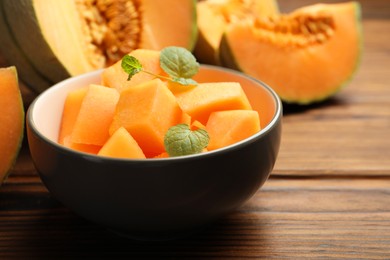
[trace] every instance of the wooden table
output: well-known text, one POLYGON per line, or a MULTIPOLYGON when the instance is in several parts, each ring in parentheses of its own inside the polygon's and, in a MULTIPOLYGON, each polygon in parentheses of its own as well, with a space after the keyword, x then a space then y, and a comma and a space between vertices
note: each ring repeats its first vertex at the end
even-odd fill
MULTIPOLYGON (((148 257, 177 259, 186 258, 203 259, 254 258, 321 259, 325 258, 376 259, 390 259, 390 2, 385 0, 361 1, 363 9, 364 53, 358 72, 348 86, 327 102, 305 108, 286 106, 281 149, 274 171, 264 186, 253 198, 240 208, 211 226, 181 240, 165 242, 141 242, 125 239, 81 218, 55 200, 44 187, 30 159, 26 143, 23 148, 14 170, 0 190, 0 259, 16 258, 21 259, 63 258, 104 257, 111 259, 117 257, 137 258, 148 257)), ((278 0, 282 10, 287 11, 316 1, 302 0, 278 0)), ((29 96, 25 88, 24 95, 29 96)))

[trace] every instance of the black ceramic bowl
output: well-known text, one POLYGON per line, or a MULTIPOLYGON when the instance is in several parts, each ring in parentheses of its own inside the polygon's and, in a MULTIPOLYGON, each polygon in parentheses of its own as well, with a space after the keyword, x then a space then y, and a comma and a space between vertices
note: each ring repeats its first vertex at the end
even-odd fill
POLYGON ((57 139, 63 104, 68 91, 85 86, 90 83, 99 83, 101 70, 68 79, 53 86, 38 96, 28 109, 27 118, 27 133, 32 158, 42 180, 52 195, 66 206, 84 218, 104 226, 119 233, 138 239, 158 239, 173 238, 178 235, 184 234, 213 221, 239 207, 253 196, 269 177, 277 157, 281 138, 282 110, 281 101, 273 90, 263 83, 238 72, 218 67, 202 65, 196 78, 197 82, 228 81, 237 81, 241 83, 252 105, 260 114, 262 130, 256 134, 238 143, 215 151, 182 157, 138 160, 105 158, 71 150, 58 144, 57 139))

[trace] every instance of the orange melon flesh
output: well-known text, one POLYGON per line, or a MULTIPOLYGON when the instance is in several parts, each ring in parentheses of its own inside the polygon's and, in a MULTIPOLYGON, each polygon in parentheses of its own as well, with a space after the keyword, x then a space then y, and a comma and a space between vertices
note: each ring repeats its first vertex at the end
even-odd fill
POLYGON ((195 88, 191 89, 177 97, 177 101, 183 111, 189 114, 193 120, 196 120, 205 125, 210 114, 215 111, 239 109, 246 109, 251 110, 252 108, 250 103, 240 84, 236 82, 217 82, 213 83, 201 83, 195 88))
POLYGON ((63 143, 62 143, 64 146, 77 151, 87 153, 94 154, 97 155, 102 146, 94 145, 90 144, 76 143, 72 142, 70 134, 63 139, 63 143))
POLYGON ((110 138, 106 142, 98 153, 98 155, 110 157, 121 158, 143 159, 146 158, 142 150, 134 139, 125 128, 121 127, 116 130, 110 138))
POLYGON ((209 144, 207 148, 209 151, 224 147, 232 144, 242 140, 260 131, 260 120, 258 112, 253 110, 229 110, 227 111, 223 111, 213 112, 210 116, 208 123, 207 121, 206 129, 209 135, 210 139, 209 144))
MULTIPOLYGON (((107 68, 102 72, 102 85, 117 89, 119 91, 124 88, 130 86, 134 86, 141 83, 151 80, 155 78, 155 76, 145 73, 141 72, 133 76, 130 81, 127 80, 128 74, 121 68, 121 60, 107 68)), ((152 73, 158 75, 164 75, 164 71, 160 68, 160 52, 155 50, 142 49, 138 49, 129 53, 129 55, 134 57, 139 60, 142 65, 144 70, 152 73)))
POLYGON ((118 128, 123 127, 128 131, 137 142, 147 157, 153 157, 165 151, 163 142, 164 136, 168 128, 181 122, 182 118, 182 111, 178 105, 175 96, 169 91, 164 82, 159 79, 155 79, 136 86, 128 87, 122 90, 116 109, 115 114, 109 131, 112 135, 118 128))
POLYGON ((193 130, 202 129, 206 129, 206 126, 198 121, 196 120, 192 122, 190 126, 190 129, 193 130))
POLYGON ((1 106, 0 120, 0 185, 12 168, 19 153, 24 134, 24 108, 18 82, 17 72, 16 68, 12 66, 13 67, 0 68, 0 108, 1 106))
POLYGON ((103 86, 92 84, 88 88, 88 90, 84 98, 72 132, 71 139, 72 142, 77 143, 97 145, 103 145, 107 140, 109 136, 109 127, 111 123, 119 97, 119 94, 117 90, 103 86))
POLYGON ((306 39, 302 36, 299 43, 291 44, 290 35, 281 33, 273 33, 257 27, 252 23, 239 23, 229 26, 222 41, 220 54, 225 66, 235 68, 263 81, 272 87, 284 101, 293 103, 306 104, 325 99, 340 89, 351 77, 357 67, 361 51, 360 12, 360 6, 356 1, 336 4, 316 4, 298 9, 289 16, 293 17, 302 16, 319 17, 324 17, 333 23, 334 27, 327 39, 323 40, 325 34, 306 39), (311 38, 312 44, 305 44, 311 38))
POLYGON ((149 11, 143 13, 142 21, 143 23, 143 29, 141 33, 140 48, 159 50, 171 46, 180 46, 186 48, 191 51, 194 47, 197 37, 197 27, 196 22, 197 18, 196 9, 196 0, 166 0, 162 1, 150 0, 142 0, 142 8, 149 11))
POLYGON ((88 88, 77 89, 69 92, 65 100, 62 116, 60 129, 58 142, 63 145, 65 138, 70 136, 72 132, 80 110, 82 102, 87 92, 88 88))

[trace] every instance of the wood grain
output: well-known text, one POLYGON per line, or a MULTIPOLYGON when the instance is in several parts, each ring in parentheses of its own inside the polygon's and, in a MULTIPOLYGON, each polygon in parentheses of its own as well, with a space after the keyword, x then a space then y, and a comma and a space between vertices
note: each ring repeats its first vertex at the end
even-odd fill
MULTIPOLYGON (((284 106, 282 143, 278 159, 271 177, 257 194, 243 206, 225 217, 182 239, 163 242, 144 242, 127 239, 83 219, 54 199, 42 183, 30 158, 26 139, 16 165, 10 176, 0 188, 0 259, 79 259, 83 258, 100 259, 318 259, 390 259, 390 68, 390 2, 385 0, 360 1, 363 11, 364 52, 360 66, 354 78, 345 88, 329 101, 308 107, 284 106)), ((312 0, 279 0, 280 8, 285 11, 316 2, 312 0)), ((26 107, 36 95, 21 85, 26 107)), ((0 55, 0 65, 7 65, 0 55)))
POLYGON ((163 242, 139 242, 120 237, 98 226, 81 219, 55 201, 44 189, 37 189, 36 183, 25 184, 24 190, 14 191, 9 184, 4 186, 1 197, 6 197, 8 203, 1 202, 0 227, 0 258, 16 257, 27 258, 46 258, 53 259, 61 256, 65 258, 73 259, 79 257, 115 257, 115 256, 140 258, 145 257, 159 259, 165 258, 176 259, 188 258, 199 259, 219 259, 236 258, 240 259, 264 257, 268 259, 274 258, 303 259, 328 258, 367 259, 385 259, 389 257, 390 241, 390 182, 379 179, 333 179, 321 180, 309 178, 298 179, 272 178, 249 202, 236 211, 207 227, 179 240, 163 242))

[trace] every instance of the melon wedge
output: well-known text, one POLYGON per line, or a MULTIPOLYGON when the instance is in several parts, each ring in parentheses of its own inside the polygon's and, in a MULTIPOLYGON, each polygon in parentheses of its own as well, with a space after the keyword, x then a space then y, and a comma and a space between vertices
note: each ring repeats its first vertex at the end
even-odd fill
POLYGON ((219 60, 218 52, 221 39, 226 28, 230 23, 234 23, 246 19, 254 19, 260 16, 270 16, 279 14, 279 8, 276 0, 250 0, 246 1, 238 0, 205 0, 197 2, 197 8, 198 16, 197 20, 199 33, 197 42, 194 51, 194 53, 198 60, 203 63, 213 64, 215 65, 220 63, 219 60))
MULTIPOLYGON (((35 90, 42 91, 37 79, 31 79, 27 76, 34 73, 53 84, 69 77, 105 67, 114 63, 132 50, 141 48, 150 49, 159 49, 169 46, 180 46, 192 50, 195 44, 197 36, 196 13, 196 0, 166 0, 162 1, 148 0, 126 0, 122 1, 108 0, 89 1, 85 0, 74 1, 66 0, 4 0, 0 2, 4 23, 11 46, 15 46, 14 51, 20 55, 8 56, 9 63, 18 65, 25 64, 26 72, 21 75, 23 80, 34 85, 35 90)), ((4 47, 0 45, 0 49, 4 52, 9 51, 4 47)))
POLYGON ((0 108, 1 106, 0 120, 0 184, 2 183, 9 173, 15 162, 19 153, 24 135, 24 110, 22 98, 19 87, 16 68, 12 66, 13 67, 0 68, 0 108))
POLYGON ((302 7, 289 14, 267 19, 250 22, 235 23, 228 27, 223 37, 220 48, 220 57, 224 66, 240 70, 267 83, 275 90, 284 102, 302 104, 308 104, 324 100, 333 95, 343 87, 352 77, 358 66, 362 50, 362 40, 360 10, 359 2, 346 2, 335 4, 318 4, 302 7))

